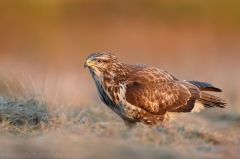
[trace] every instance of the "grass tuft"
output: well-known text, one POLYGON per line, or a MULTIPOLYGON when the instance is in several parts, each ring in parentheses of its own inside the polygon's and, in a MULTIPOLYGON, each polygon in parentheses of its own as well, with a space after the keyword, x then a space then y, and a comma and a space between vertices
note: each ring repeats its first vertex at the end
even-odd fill
POLYGON ((47 122, 51 115, 48 108, 44 103, 39 101, 35 98, 32 98, 28 100, 20 100, 16 98, 15 99, 11 99, 6 97, 0 96, 1 100, 0 111, 0 121, 7 121, 10 123, 8 124, 17 125, 23 125, 27 124, 34 125, 38 124, 41 122, 47 122))

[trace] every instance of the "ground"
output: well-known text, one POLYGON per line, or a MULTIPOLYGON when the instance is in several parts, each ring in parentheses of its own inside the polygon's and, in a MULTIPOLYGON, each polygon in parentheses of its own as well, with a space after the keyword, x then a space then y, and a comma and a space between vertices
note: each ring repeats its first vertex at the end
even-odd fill
POLYGON ((44 99, 35 97, 28 100, 21 101, 18 99, 10 99, 7 97, 2 97, 1 114, 2 119, 0 129, 1 133, 0 138, 0 152, 1 158, 25 158, 29 157, 34 158, 108 158, 199 158, 237 158, 240 154, 240 118, 233 113, 229 113, 229 109, 209 109, 197 114, 180 114, 165 126, 158 125, 152 128, 146 128, 140 124, 134 129, 130 131, 126 128, 122 120, 104 105, 83 105, 79 108, 72 108, 60 107, 53 104, 49 106, 43 101, 44 99), (19 111, 25 109, 17 115, 14 109, 19 111), (37 116, 37 120, 32 119, 37 116))

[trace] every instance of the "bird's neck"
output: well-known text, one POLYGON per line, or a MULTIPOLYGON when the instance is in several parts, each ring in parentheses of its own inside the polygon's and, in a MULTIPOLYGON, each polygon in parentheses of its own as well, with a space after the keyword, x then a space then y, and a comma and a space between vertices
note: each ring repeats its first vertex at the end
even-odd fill
POLYGON ((121 63, 115 63, 103 71, 99 72, 94 71, 94 73, 92 73, 92 75, 95 81, 96 85, 100 84, 107 90, 108 90, 110 86, 111 88, 119 84, 119 83, 121 79, 122 74, 124 74, 126 78, 126 71, 124 70, 125 66, 125 64, 121 63))

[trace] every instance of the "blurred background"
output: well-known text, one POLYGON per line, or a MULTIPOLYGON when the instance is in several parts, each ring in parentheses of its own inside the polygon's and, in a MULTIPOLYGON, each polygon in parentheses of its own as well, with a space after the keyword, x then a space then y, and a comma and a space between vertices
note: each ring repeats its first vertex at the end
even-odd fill
POLYGON ((102 51, 109 51, 115 54, 119 60, 128 63, 143 63, 163 69, 181 79, 192 79, 208 82, 222 89, 223 93, 217 95, 227 99, 231 105, 228 110, 240 113, 240 75, 239 71, 240 67, 240 0, 229 1, 219 0, 174 0, 170 1, 154 0, 133 0, 129 1, 95 0, 43 0, 39 1, 27 0, 0 0, 0 93, 5 94, 11 92, 15 85, 23 85, 33 90, 38 87, 49 100, 65 104, 71 103, 75 106, 100 102, 93 80, 88 70, 83 68, 86 57, 93 52, 102 51))

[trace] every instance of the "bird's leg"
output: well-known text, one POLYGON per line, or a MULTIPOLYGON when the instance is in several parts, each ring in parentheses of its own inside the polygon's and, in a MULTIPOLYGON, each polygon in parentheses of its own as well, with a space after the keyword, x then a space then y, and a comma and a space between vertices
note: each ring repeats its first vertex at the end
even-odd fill
POLYGON ((167 112, 165 116, 164 117, 164 118, 162 122, 160 122, 161 126, 166 127, 169 125, 170 117, 168 113, 167 112))
POLYGON ((129 131, 136 126, 136 122, 132 122, 125 120, 124 121, 124 122, 126 126, 129 131))
POLYGON ((166 127, 169 125, 169 121, 166 120, 161 122, 161 126, 166 127))

